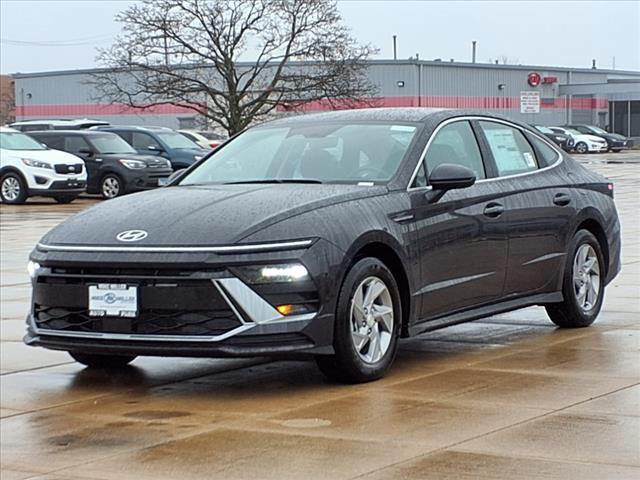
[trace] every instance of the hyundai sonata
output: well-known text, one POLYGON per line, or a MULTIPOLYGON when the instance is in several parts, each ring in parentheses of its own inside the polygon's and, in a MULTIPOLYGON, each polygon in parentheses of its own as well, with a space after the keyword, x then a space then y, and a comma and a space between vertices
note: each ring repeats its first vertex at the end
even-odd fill
POLYGON ((343 381, 362 382, 382 377, 395 359, 399 338, 509 310, 543 304, 551 320, 561 327, 585 327, 594 322, 601 308, 604 289, 620 269, 620 229, 610 182, 580 165, 531 128, 490 114, 419 109, 373 109, 323 113, 276 120, 244 131, 175 178, 167 188, 122 197, 81 212, 47 233, 32 251, 29 267, 33 284, 33 299, 25 342, 30 345, 68 351, 74 359, 89 366, 122 367, 139 355, 174 356, 313 356, 324 374, 343 381))

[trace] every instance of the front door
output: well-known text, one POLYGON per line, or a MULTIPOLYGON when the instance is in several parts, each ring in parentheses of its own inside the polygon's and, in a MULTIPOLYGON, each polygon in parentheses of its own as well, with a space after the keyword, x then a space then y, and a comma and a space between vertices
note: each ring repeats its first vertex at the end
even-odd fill
POLYGON ((442 163, 460 164, 470 168, 476 173, 477 180, 485 179, 487 174, 475 133, 469 121, 456 119, 437 130, 427 150, 424 161, 409 192, 413 210, 415 243, 419 252, 422 282, 418 289, 420 319, 424 321, 495 300, 501 296, 505 278, 507 254, 507 239, 503 220, 504 209, 502 195, 483 181, 468 188, 448 191, 438 202, 429 203, 426 196, 430 191, 426 180, 429 172, 442 163))

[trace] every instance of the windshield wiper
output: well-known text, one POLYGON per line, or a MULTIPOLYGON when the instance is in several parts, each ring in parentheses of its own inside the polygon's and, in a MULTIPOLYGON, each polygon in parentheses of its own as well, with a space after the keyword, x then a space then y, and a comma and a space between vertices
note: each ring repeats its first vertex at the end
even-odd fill
POLYGON ((278 184, 289 183, 312 184, 322 184, 323 182, 319 180, 313 179, 264 179, 260 180, 254 180, 236 181, 223 183, 226 185, 243 184, 257 184, 261 183, 278 184))

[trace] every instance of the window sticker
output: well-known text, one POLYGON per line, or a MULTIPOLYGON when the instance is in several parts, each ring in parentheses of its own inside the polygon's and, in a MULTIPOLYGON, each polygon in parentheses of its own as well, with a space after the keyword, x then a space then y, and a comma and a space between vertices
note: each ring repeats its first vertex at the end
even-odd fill
POLYGON ((504 172, 526 170, 536 164, 530 165, 520 150, 514 135, 513 130, 504 128, 498 129, 485 129, 485 134, 489 143, 496 162, 500 171, 504 172))
POLYGON ((533 168, 537 167, 536 166, 535 159, 534 159, 532 154, 528 152, 525 152, 524 151, 523 156, 528 167, 533 168))

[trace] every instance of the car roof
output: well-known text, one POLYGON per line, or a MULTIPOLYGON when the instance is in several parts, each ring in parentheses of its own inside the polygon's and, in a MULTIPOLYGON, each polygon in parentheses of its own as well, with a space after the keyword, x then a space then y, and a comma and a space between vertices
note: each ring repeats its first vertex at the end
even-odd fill
POLYGON ((93 119, 86 118, 82 119, 42 119, 36 120, 36 119, 16 121, 10 124, 19 126, 22 125, 41 124, 58 125, 62 126, 67 125, 80 125, 90 123, 88 124, 105 125, 109 125, 109 122, 93 119))
POLYGON ((103 134, 117 135, 114 133, 109 131, 97 130, 82 129, 78 130, 41 130, 24 132, 29 135, 34 134, 47 136, 64 135, 94 135, 103 134))
POLYGON ((13 133, 24 133, 12 128, 11 127, 1 126, 0 128, 0 132, 13 133))
POLYGON ((121 130, 125 131, 127 130, 136 131, 173 131, 171 128, 159 126, 126 126, 110 125, 108 126, 93 128, 90 130, 97 131, 121 130))
POLYGON ((331 122, 412 122, 442 121, 450 118, 468 116, 476 116, 499 119, 531 129, 530 126, 501 115, 485 110, 432 108, 418 107, 393 107, 389 108, 373 108, 332 111, 291 116, 273 120, 263 123, 264 126, 274 126, 306 123, 331 122))

